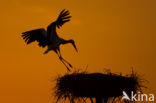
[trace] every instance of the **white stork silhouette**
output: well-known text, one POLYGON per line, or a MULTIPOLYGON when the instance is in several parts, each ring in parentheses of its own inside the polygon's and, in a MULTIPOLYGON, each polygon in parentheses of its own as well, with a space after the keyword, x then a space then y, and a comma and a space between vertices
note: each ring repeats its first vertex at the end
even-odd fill
POLYGON ((55 51, 61 61, 66 67, 68 70, 69 72, 70 70, 66 64, 67 63, 72 69, 72 65, 63 58, 62 57, 60 51, 60 45, 63 44, 71 43, 77 52, 78 52, 78 51, 75 44, 74 40, 70 39, 71 40, 66 40, 62 38, 59 37, 56 31, 56 27, 60 28, 63 24, 69 21, 70 21, 71 16, 68 15, 70 14, 68 10, 63 9, 58 17, 56 21, 52 22, 47 28, 47 31, 43 28, 33 30, 22 33, 23 34, 22 36, 26 43, 29 44, 35 41, 39 42, 38 45, 44 48, 45 47, 47 46, 48 47, 46 51, 43 53, 45 54, 49 52, 51 50, 55 51))

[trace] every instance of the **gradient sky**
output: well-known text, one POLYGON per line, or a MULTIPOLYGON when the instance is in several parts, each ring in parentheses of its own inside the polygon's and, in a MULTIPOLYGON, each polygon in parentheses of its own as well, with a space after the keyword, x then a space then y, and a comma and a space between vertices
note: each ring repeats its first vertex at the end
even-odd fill
POLYGON ((0 89, 0 103, 48 103, 53 100, 51 97, 52 89, 56 83, 54 81, 58 75, 63 75, 67 71, 63 64, 59 60, 57 56, 54 52, 50 52, 46 55, 43 54, 46 48, 41 48, 37 46, 37 43, 33 43, 27 47, 21 37, 21 33, 25 31, 43 27, 46 28, 48 24, 54 21, 57 17, 60 11, 64 8, 70 10, 72 16, 71 21, 65 24, 62 28, 58 30, 59 36, 67 39, 71 38, 75 40, 79 53, 76 53, 74 49, 70 44, 68 45, 61 46, 61 51, 64 58, 65 58, 73 64, 74 68, 84 70, 88 64, 87 70, 90 72, 103 72, 104 68, 111 69, 112 72, 126 74, 131 72, 131 67, 133 67, 136 72, 142 75, 148 81, 147 85, 150 89, 150 93, 156 93, 156 84, 155 80, 156 76, 156 8, 156 0, 58 0, 8 0, 0 1, 0 14, 1 12, 0 21, 1 34, 0 41, 0 82, 1 80, 0 89))

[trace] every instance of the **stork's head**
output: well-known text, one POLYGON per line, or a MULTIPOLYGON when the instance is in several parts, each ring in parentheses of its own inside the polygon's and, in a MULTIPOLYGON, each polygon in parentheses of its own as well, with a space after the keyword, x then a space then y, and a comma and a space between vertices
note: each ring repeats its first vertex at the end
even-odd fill
POLYGON ((71 43, 77 52, 78 52, 77 48, 75 44, 74 40, 70 39, 71 40, 67 40, 61 39, 62 42, 60 43, 63 44, 71 43))
POLYGON ((78 50, 75 44, 75 41, 71 39, 70 41, 69 39, 70 42, 73 46, 78 53, 78 50))

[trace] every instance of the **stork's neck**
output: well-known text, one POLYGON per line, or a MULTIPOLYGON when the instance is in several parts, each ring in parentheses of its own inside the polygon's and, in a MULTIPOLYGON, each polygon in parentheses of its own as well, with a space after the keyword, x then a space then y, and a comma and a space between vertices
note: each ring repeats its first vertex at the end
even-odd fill
POLYGON ((64 44, 71 43, 77 52, 78 52, 77 48, 75 44, 74 40, 70 39, 71 40, 65 40, 63 38, 61 44, 64 44))
POLYGON ((60 40, 62 40, 62 44, 73 43, 73 40, 71 39, 67 40, 63 39, 60 40))

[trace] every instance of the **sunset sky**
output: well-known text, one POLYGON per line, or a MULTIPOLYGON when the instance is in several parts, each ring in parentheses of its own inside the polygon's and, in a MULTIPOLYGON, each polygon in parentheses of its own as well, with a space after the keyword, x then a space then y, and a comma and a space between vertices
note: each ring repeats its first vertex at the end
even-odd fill
POLYGON ((0 45, 1 50, 0 51, 0 103, 45 103, 54 102, 52 89, 55 85, 54 81, 58 75, 62 75, 68 71, 59 60, 56 54, 52 51, 45 55, 43 54, 46 48, 38 47, 36 42, 27 46, 21 37, 21 33, 30 30, 44 27, 45 28, 56 19, 61 10, 64 9, 70 10, 72 17, 70 22, 64 24, 62 28, 57 30, 60 37, 67 39, 74 39, 76 43, 79 52, 77 53, 70 44, 61 46, 61 52, 63 57, 69 61, 74 67, 73 71, 78 69, 85 70, 88 64, 87 72, 104 72, 104 68, 110 69, 114 73, 130 74, 132 66, 136 72, 144 77, 144 78, 150 82, 145 84, 149 87, 149 93, 156 93, 156 80, 155 82, 156 74, 156 28, 156 0, 35 0, 0 0, 0 26, 1 30, 0 45))

